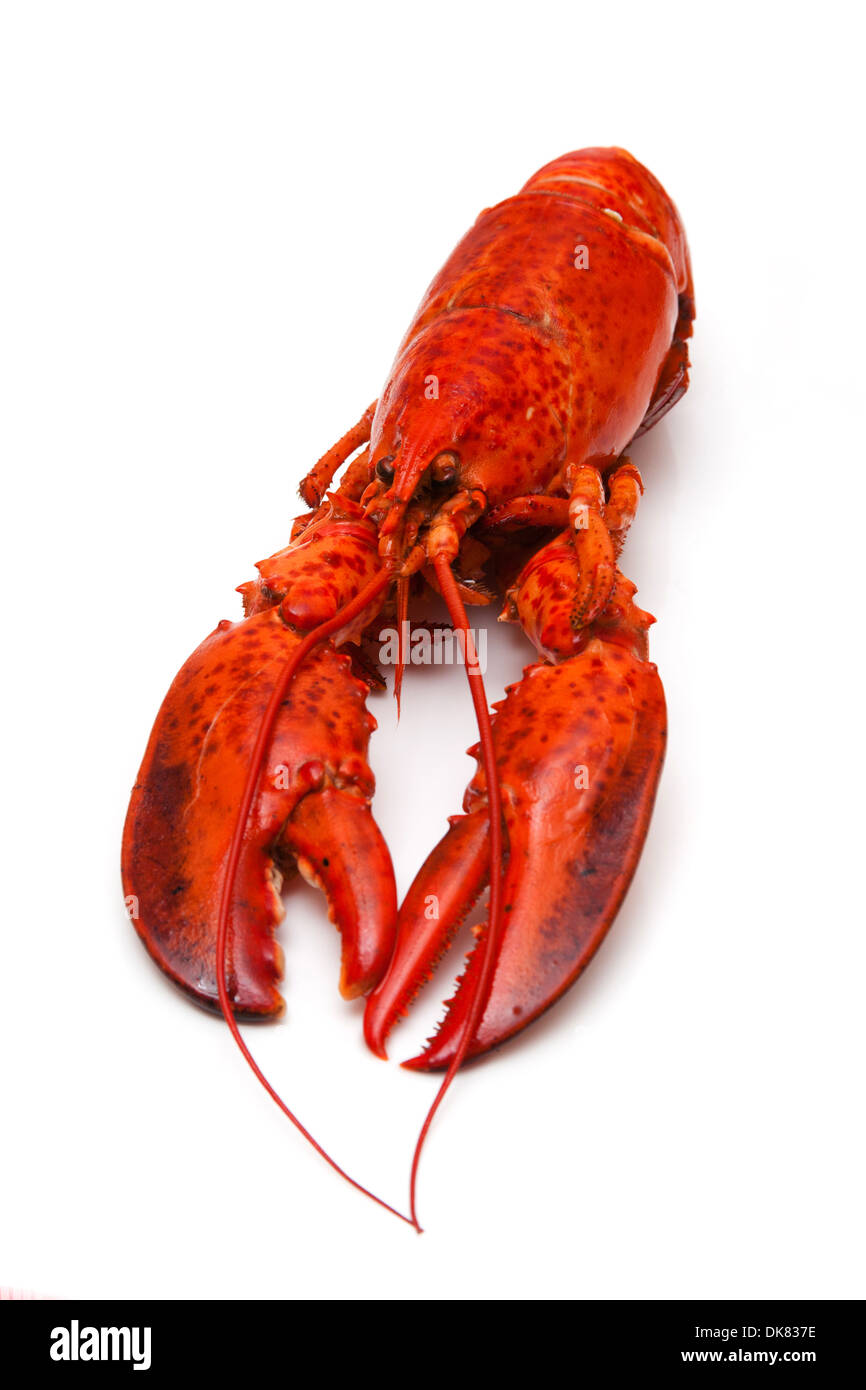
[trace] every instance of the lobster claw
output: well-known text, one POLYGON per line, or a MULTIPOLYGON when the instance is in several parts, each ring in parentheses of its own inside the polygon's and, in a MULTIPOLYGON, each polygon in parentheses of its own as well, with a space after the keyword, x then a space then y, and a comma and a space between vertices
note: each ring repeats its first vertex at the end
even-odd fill
MULTIPOLYGON (((656 667, 617 642, 594 638, 577 654, 559 664, 530 666, 497 709, 494 737, 509 850, 502 888, 503 926, 489 994, 465 1056, 476 1056, 508 1039, 541 1014, 573 983, 596 951, 620 905, 639 859, 662 765, 665 734, 665 700, 656 667)), ((397 948, 387 975, 368 1000, 364 1029, 368 1045, 382 1057, 388 1032, 426 980, 484 888, 488 875, 488 825, 484 771, 480 765, 463 801, 466 816, 454 818, 451 828, 421 869, 399 914, 397 948)), ((454 1058, 471 1007, 483 957, 483 926, 446 1016, 424 1052, 403 1065, 424 1071, 446 1068, 454 1058)))
MULTIPOLYGON (((282 953, 272 933, 283 915, 279 892, 283 874, 296 868, 325 891, 343 938, 341 991, 348 999, 367 992, 383 973, 393 949, 397 897, 389 852, 369 809, 374 783, 365 755, 375 722, 365 709, 366 687, 352 676, 350 658, 328 643, 316 649, 298 671, 279 711, 245 831, 232 892, 226 952, 228 994, 236 1015, 256 1017, 276 1016, 284 1007, 276 985, 282 976, 282 953)), ((134 924, 151 955, 168 975, 203 1006, 218 1011, 217 920, 235 824, 263 714, 288 656, 301 639, 274 605, 233 624, 224 620, 191 656, 174 681, 158 715, 131 800, 122 844, 124 889, 134 924)))

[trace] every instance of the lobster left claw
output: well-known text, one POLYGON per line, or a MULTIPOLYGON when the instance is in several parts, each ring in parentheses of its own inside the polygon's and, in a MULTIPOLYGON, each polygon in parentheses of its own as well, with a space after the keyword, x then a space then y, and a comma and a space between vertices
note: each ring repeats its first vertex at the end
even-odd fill
MULTIPOLYGON (((269 585, 264 598, 247 595, 248 618, 236 624, 222 622, 191 656, 176 678, 159 712, 132 796, 123 841, 123 880, 130 915, 147 949, 167 974, 202 1006, 219 1011, 217 941, 219 916, 238 813, 252 766, 257 735, 281 672, 303 638, 286 617, 304 602, 318 610, 332 599, 318 596, 305 576, 294 592, 290 582, 311 557, 309 546, 295 548, 259 566, 269 585)), ((352 675, 350 658, 328 642, 312 652, 297 672, 278 711, 247 822, 230 891, 225 967, 229 1001, 237 1016, 264 1017, 281 1014, 282 953, 273 933, 283 914, 279 893, 283 875, 296 869, 327 893, 331 913, 343 936, 341 991, 346 999, 367 993, 380 978, 392 953, 396 920, 396 893, 390 854, 369 808, 375 784, 365 754, 375 722, 365 708, 366 686, 352 675)), ((345 556, 348 537, 323 530, 314 542, 318 551, 338 541, 345 556)), ((363 583, 364 566, 347 567, 353 591, 363 583)), ((369 548, 361 534, 358 552, 369 548)))
MULTIPOLYGON (((596 951, 620 905, 636 867, 647 828, 663 758, 665 731, 664 697, 656 667, 626 645, 598 637, 560 665, 532 665, 497 708, 494 737, 509 850, 502 888, 503 928, 489 992, 465 1056, 476 1056, 511 1037, 547 1009, 576 979, 596 951)), ((387 975, 368 1000, 365 1022, 367 1044, 382 1057, 388 1032, 427 979, 486 884, 488 876, 488 829, 485 776, 480 765, 463 801, 466 815, 457 818, 416 877, 399 915, 397 949, 387 975)), ((480 975, 485 927, 475 929, 479 938, 446 1016, 425 1052, 403 1065, 420 1070, 446 1069, 456 1055, 480 975)))

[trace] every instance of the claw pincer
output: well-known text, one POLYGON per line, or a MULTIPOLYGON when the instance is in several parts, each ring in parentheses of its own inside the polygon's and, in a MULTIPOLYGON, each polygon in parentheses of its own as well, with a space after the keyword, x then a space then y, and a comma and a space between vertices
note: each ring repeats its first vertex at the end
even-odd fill
MULTIPOLYGON (((249 616, 237 624, 222 621, 182 667, 159 712, 132 796, 124 837, 123 866, 125 893, 138 904, 134 924, 152 956, 175 981, 203 1006, 218 1010, 216 926, 238 806, 248 777, 255 736, 283 665, 302 640, 301 624, 318 622, 357 594, 378 567, 374 528, 345 520, 322 524, 306 542, 262 562, 260 582, 244 587, 249 616), (329 562, 349 555, 343 566, 329 562)), ((375 783, 367 761, 368 741, 376 723, 365 708, 366 686, 352 674, 351 658, 326 642, 300 668, 279 710, 243 840, 232 892, 225 967, 233 1011, 244 1017, 274 1016, 284 1008, 277 987, 282 974, 282 954, 273 934, 282 914, 279 891, 282 878, 297 868, 325 890, 343 940, 341 990, 348 999, 367 992, 385 970, 393 945, 396 899, 390 854, 369 810, 375 783)))
MULTIPOLYGON (((486 1003, 465 1055, 471 1058, 507 1040, 544 1012, 575 980, 595 953, 619 908, 639 859, 663 761, 666 730, 664 695, 656 667, 646 659, 646 630, 653 620, 631 602, 635 587, 618 572, 613 597, 596 626, 575 630, 569 609, 576 579, 574 554, 560 539, 548 547, 544 585, 539 587, 539 565, 529 565, 514 588, 513 606, 531 612, 535 625, 524 622, 529 636, 558 663, 533 664, 496 707, 493 730, 508 849, 503 878, 503 928, 486 1003)), ((388 974, 368 999, 364 1028, 369 1047, 383 1057, 389 1031, 433 971, 487 884, 487 781, 481 765, 466 792, 464 810, 422 867, 400 910, 397 946, 388 974)), ((478 939, 443 1022, 423 1053, 403 1065, 420 1070, 444 1069, 452 1063, 475 988, 487 924, 475 930, 478 939)))

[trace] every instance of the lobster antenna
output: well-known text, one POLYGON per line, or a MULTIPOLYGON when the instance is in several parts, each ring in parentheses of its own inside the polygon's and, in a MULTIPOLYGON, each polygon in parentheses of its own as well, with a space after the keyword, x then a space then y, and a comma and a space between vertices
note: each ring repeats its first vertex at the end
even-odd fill
POLYGON ((402 687, 404 670, 406 662, 406 643, 405 638, 408 621, 408 607, 410 578, 401 576, 397 581, 397 614, 398 636, 398 662, 395 675, 394 693, 397 704, 398 721, 400 716, 402 687))
POLYGON ((462 1064, 475 1033, 488 997, 501 927, 502 861, 503 857, 501 795, 495 758, 491 719, 484 685, 464 605, 447 556, 439 555, 434 561, 439 587, 455 627, 462 632, 467 674, 478 725, 483 765, 487 784, 490 833, 490 891, 488 909, 488 926, 484 942, 475 948, 483 951, 480 975, 456 1051, 421 1128, 414 1152, 410 1183, 410 1219, 418 1232, 422 1231, 417 1216, 416 1194, 418 1170, 422 1150, 433 1119, 457 1071, 462 1064))
POLYGON ((279 675, 259 728, 233 833, 220 902, 217 935, 217 982, 220 1008, 234 1040, 257 1079, 285 1115, 317 1152, 341 1178, 370 1199, 408 1224, 417 1224, 349 1175, 324 1149, 289 1108, 258 1066, 242 1036, 231 1008, 226 980, 228 923, 232 897, 244 835, 254 795, 265 760, 279 709, 294 675, 315 648, 347 623, 359 615, 391 581, 391 571, 387 569, 376 576, 347 604, 331 618, 311 631, 290 656, 279 675))

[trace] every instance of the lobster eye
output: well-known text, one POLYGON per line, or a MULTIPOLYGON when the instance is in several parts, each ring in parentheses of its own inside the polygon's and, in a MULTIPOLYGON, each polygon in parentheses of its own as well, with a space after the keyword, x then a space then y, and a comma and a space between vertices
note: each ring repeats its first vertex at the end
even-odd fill
POLYGON ((393 463, 393 456, 382 457, 377 463, 375 470, 378 477, 384 482, 388 484, 392 483, 395 475, 393 463))
POLYGON ((459 462, 458 456, 452 451, 444 451, 435 458, 431 466, 430 474, 433 485, 438 487, 451 486, 457 477, 457 466, 459 462))

